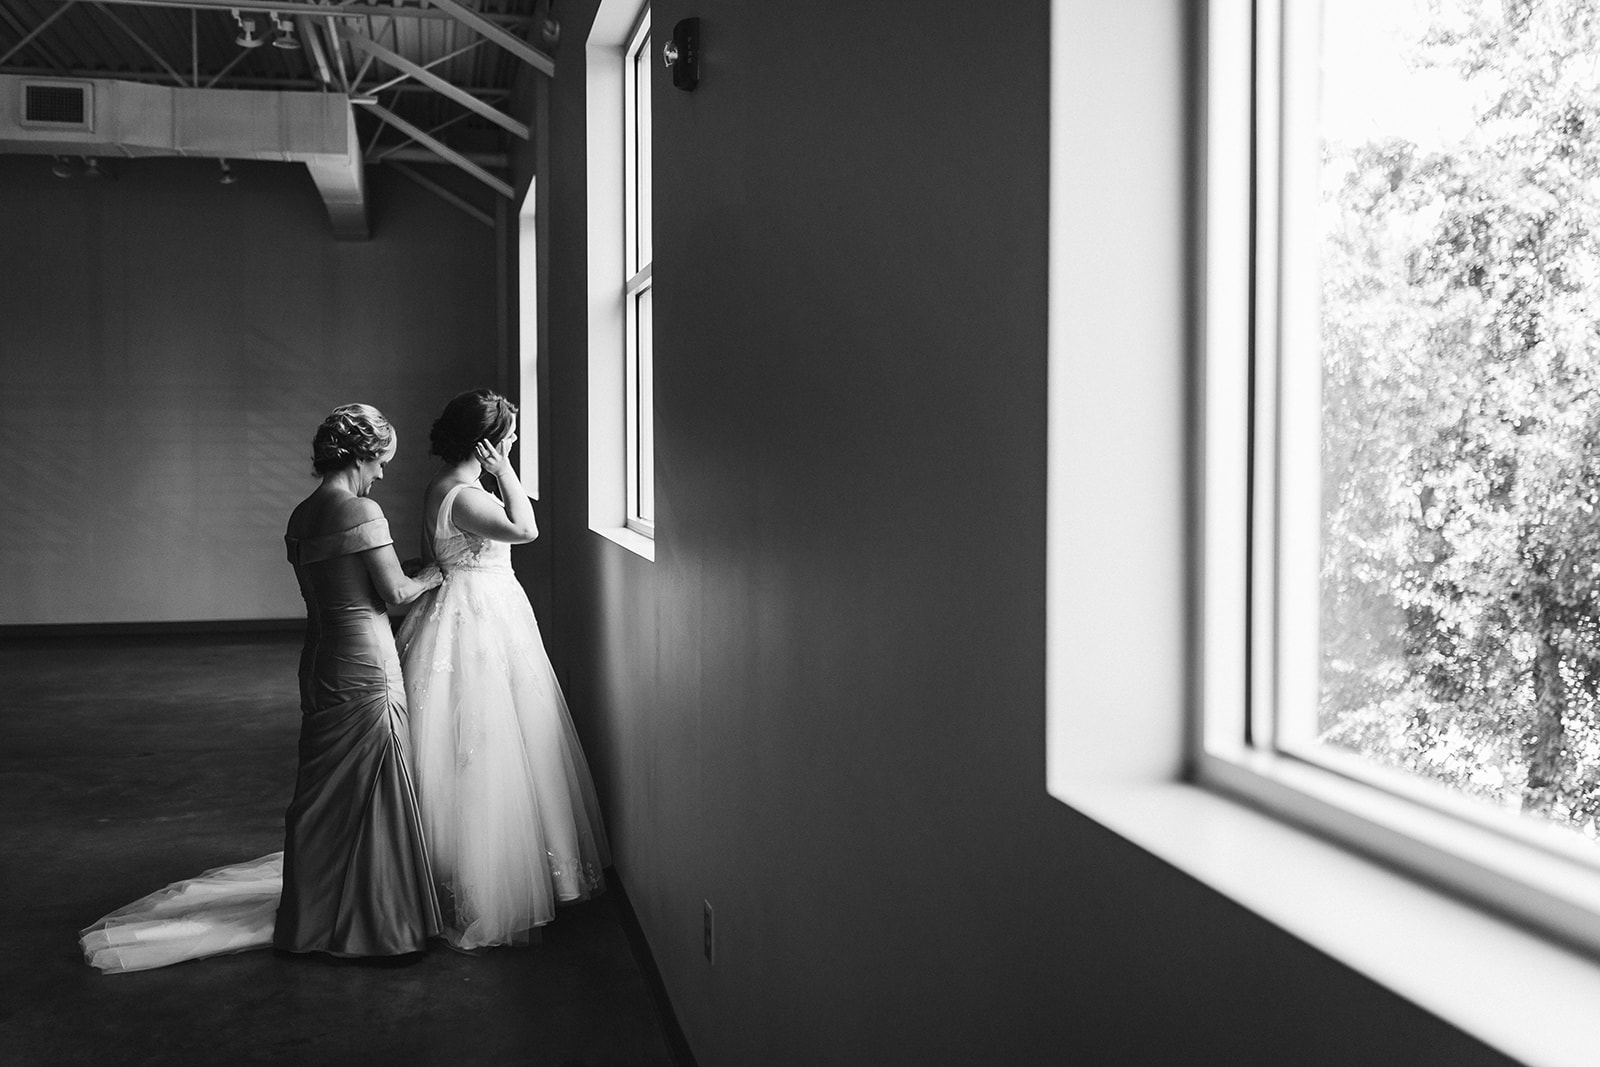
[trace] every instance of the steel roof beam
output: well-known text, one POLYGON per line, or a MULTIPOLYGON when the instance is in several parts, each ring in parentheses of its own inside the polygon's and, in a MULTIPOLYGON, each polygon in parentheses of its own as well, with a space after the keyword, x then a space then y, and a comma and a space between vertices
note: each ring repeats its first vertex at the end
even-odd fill
MULTIPOLYGON (((430 70, 461 55, 485 44, 484 40, 480 39, 421 65, 426 70, 430 70)), ((406 81, 410 77, 407 73, 399 76, 365 90, 363 95, 374 95, 387 90, 406 81)), ((363 74, 373 58, 370 54, 362 69, 363 74)), ((360 79, 358 75, 358 84, 360 79)))
MULTIPOLYGON (((427 149, 409 142, 382 149, 374 155, 365 157, 367 162, 371 164, 402 162, 436 165, 446 165, 448 161, 443 160, 427 149)), ((507 153, 474 151, 461 153, 465 158, 487 168, 505 169, 510 165, 507 153)))
POLYGON ((525 140, 531 137, 529 127, 476 98, 403 56, 358 33, 346 29, 341 31, 341 36, 355 48, 374 56, 395 69, 402 71, 419 82, 525 140))
POLYGON ((94 6, 121 28, 144 52, 158 63, 175 81, 180 86, 188 87, 188 83, 178 71, 119 16, 107 7, 103 0, 96 0, 94 6))
POLYGON ((345 50, 340 38, 338 30, 338 24, 333 17, 328 17, 323 20, 325 29, 328 37, 330 50, 333 56, 341 88, 347 95, 351 95, 353 85, 345 59, 345 50))
POLYGON ((0 56, 0 65, 2 65, 47 28, 58 18, 68 10, 76 0, 67 0, 69 1, 48 16, 37 26, 26 34, 10 49, 0 56))
POLYGON ((418 143, 427 147, 440 157, 452 163, 465 172, 487 185, 509 201, 515 199, 515 193, 511 186, 490 174, 459 152, 449 147, 419 128, 373 102, 355 100, 351 102, 365 107, 381 120, 418 143))
POLYGON ((515 55, 547 76, 554 77, 554 64, 551 57, 535 49, 526 42, 493 23, 477 12, 454 0, 425 0, 429 4, 451 14, 454 18, 515 55))
POLYGON ((465 199, 428 178, 401 162, 388 161, 390 168, 455 207, 492 229, 496 224, 494 218, 465 199))
MULTIPOLYGON (((25 31, 22 25, 4 4, 0 4, 0 16, 22 39, 17 48, 37 36, 39 27, 32 34, 25 31)), ((34 46, 39 55, 43 56, 58 72, 67 66, 52 49, 47 49, 41 41, 34 46)), ((76 0, 65 0, 62 10, 73 5, 76 0)), ((45 25, 54 20, 53 16, 45 21, 45 25)))
POLYGON ((205 88, 211 88, 236 65, 242 61, 249 54, 249 50, 242 49, 235 54, 233 58, 206 83, 205 88))
POLYGON ((334 86, 334 77, 317 24, 309 18, 297 15, 295 21, 298 34, 311 54, 317 78, 325 86, 330 87, 334 86))
MULTIPOLYGON (((326 4, 315 3, 310 0, 106 0, 104 2, 127 6, 227 11, 232 10, 294 14, 328 17, 377 17, 434 20, 457 19, 456 15, 447 11, 416 7, 397 7, 365 0, 347 0, 326 4)), ((478 17, 496 28, 503 26, 525 26, 534 22, 530 16, 493 13, 473 13, 478 17)), ((70 5, 76 0, 57 0, 70 5)))
MULTIPOLYGON (((151 70, 142 71, 80 68, 61 69, 38 66, 0 68, 0 73, 36 77, 61 77, 143 82, 165 82, 169 76, 164 72, 151 70)), ((258 76, 251 75, 227 79, 231 88, 271 88, 317 90, 324 88, 316 78, 308 76, 303 78, 258 76)), ((509 90, 499 87, 483 86, 466 88, 468 92, 481 98, 503 98, 509 95, 509 90)), ((385 92, 411 94, 430 93, 434 91, 422 85, 400 84, 386 88, 385 92)), ((204 87, 211 88, 224 74, 210 76, 204 87)), ((229 65, 229 70, 238 60, 237 56, 229 65)), ((238 56, 249 56, 248 52, 241 51, 238 56)))
MULTIPOLYGON (((394 154, 413 145, 411 140, 407 139, 399 144, 388 148, 374 154, 372 150, 377 144, 376 139, 370 144, 366 157, 368 162, 382 162, 394 154)), ((426 132, 431 135, 435 135, 468 117, 468 113, 463 112, 450 119, 429 128, 426 132)), ((480 164, 485 162, 482 154, 477 154, 462 152, 462 156, 480 164)), ((490 165, 504 166, 504 154, 500 153, 500 161, 490 165)), ((379 127, 380 132, 383 128, 380 122, 379 127)), ((416 151, 426 151, 421 148, 416 151)))

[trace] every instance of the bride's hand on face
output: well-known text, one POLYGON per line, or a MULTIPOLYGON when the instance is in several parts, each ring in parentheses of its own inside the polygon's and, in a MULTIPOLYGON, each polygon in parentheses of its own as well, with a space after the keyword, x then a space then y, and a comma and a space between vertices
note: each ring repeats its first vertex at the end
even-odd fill
POLYGON ((492 445, 486 441, 479 441, 475 447, 475 455, 484 471, 498 479, 511 469, 510 461, 508 456, 509 440, 499 447, 492 445))

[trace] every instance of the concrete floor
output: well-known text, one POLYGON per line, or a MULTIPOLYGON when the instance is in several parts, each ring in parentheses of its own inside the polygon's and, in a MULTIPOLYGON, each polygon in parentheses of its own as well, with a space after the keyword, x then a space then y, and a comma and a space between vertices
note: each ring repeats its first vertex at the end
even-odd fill
POLYGON ((341 965, 259 951, 133 974, 103 975, 82 963, 76 932, 100 915, 180 877, 281 849, 282 815, 292 791, 298 718, 295 682, 298 634, 9 639, 0 644, 0 990, 0 1064, 488 1064, 682 1066, 687 1058, 651 978, 653 971, 619 886, 589 902, 561 909, 537 946, 467 957, 440 947, 407 966, 341 965))

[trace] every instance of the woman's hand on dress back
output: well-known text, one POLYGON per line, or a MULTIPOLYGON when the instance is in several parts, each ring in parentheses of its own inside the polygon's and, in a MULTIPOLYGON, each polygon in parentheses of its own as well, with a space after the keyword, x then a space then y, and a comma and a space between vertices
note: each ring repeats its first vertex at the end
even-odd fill
POLYGON ((385 602, 391 606, 405 605, 442 583, 442 576, 436 566, 429 565, 413 579, 405 574, 391 544, 359 552, 374 586, 385 602))
POLYGON ((420 557, 412 557, 401 562, 401 567, 405 576, 432 588, 442 584, 443 576, 441 569, 436 562, 425 560, 420 557))

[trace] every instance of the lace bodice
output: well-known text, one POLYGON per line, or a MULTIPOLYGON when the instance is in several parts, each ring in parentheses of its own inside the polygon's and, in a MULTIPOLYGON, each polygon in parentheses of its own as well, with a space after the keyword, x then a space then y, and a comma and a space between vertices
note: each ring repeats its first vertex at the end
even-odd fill
POLYGON ((487 492, 475 485, 463 484, 450 489, 441 503, 432 529, 429 533, 434 559, 446 575, 459 570, 513 573, 509 543, 495 541, 460 529, 451 518, 456 495, 462 491, 487 492))

